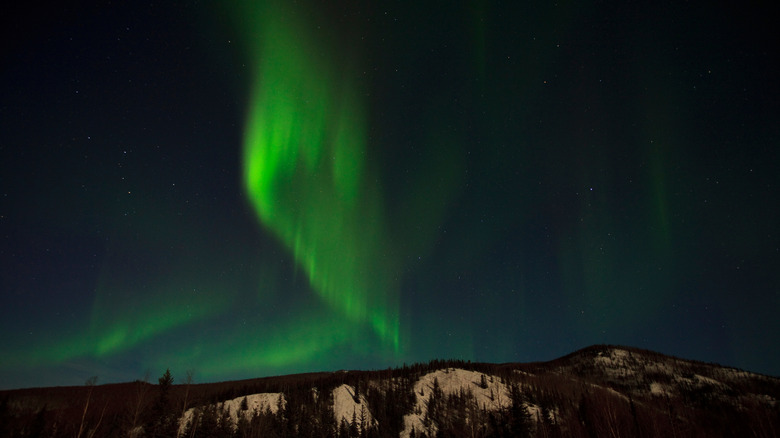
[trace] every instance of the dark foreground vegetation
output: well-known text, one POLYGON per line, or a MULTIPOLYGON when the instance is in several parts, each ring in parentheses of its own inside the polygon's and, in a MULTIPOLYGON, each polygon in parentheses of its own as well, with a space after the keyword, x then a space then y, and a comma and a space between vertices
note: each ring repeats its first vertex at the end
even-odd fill
POLYGON ((85 386, 25 389, 0 392, 0 437, 273 437, 294 436, 317 437, 386 437, 409 436, 498 437, 504 436, 563 437, 744 437, 780 437, 780 379, 702 363, 673 358, 647 351, 623 347, 593 346, 551 362, 524 364, 490 364, 455 361, 436 361, 387 370, 316 373, 219 383, 193 384, 190 372, 185 382, 176 385, 167 369, 154 385, 145 379, 130 383, 99 385, 92 378, 85 386), (475 371, 483 375, 472 388, 487 387, 487 379, 508 389, 509 398, 497 410, 480 405, 470 386, 447 392, 434 383, 422 408, 414 384, 429 372, 456 368, 475 371), (361 409, 349 419, 335 420, 333 406, 333 390, 344 383, 355 389, 355 402, 362 400, 361 409), (233 414, 220 402, 260 393, 279 393, 278 409, 250 410, 245 402, 233 414), (404 415, 418 415, 424 426, 405 430, 404 415), (186 411, 195 407, 190 422, 179 424, 186 411))

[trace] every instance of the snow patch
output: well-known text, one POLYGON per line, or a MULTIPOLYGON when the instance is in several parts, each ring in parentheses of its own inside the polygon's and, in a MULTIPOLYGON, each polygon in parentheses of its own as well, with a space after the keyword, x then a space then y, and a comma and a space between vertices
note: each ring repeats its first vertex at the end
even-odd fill
POLYGON ((650 385, 650 391, 652 395, 657 396, 664 396, 671 395, 672 393, 669 387, 658 382, 651 382, 650 385))
POLYGON ((611 349, 606 356, 604 352, 599 352, 594 361, 596 365, 600 365, 607 373, 613 377, 622 377, 624 378, 635 373, 634 367, 631 366, 635 360, 628 351, 620 349, 611 349))
POLYGON ((708 384, 717 387, 725 387, 728 386, 719 381, 708 377, 697 374, 695 374, 694 377, 701 384, 708 384))
POLYGON ((359 396, 360 404, 355 399, 355 388, 349 385, 344 384, 333 390, 333 404, 334 414, 337 426, 340 425, 343 419, 350 423, 355 417, 359 432, 361 430, 361 418, 368 427, 375 424, 375 421, 370 413, 366 399, 362 394, 359 396))
MULTIPOLYGON (((413 428, 417 432, 426 430, 423 420, 427 413, 427 408, 436 379, 444 396, 458 393, 461 389, 470 391, 475 397, 478 407, 490 411, 496 411, 511 405, 510 393, 507 384, 501 383, 498 377, 478 372, 452 368, 432 372, 422 376, 414 385, 416 403, 412 413, 404 416, 404 429, 399 436, 403 438, 408 438, 413 428), (484 375, 484 385, 482 385, 484 375)), ((532 417, 536 419, 538 408, 530 404, 527 408, 532 417)))
MULTIPOLYGON (((258 393, 227 400, 221 403, 216 404, 217 409, 223 411, 229 408, 230 416, 234 424, 237 424, 239 412, 245 415, 252 415, 255 410, 262 412, 268 409, 274 414, 278 411, 280 402, 284 404, 284 397, 282 393, 258 393), (247 402, 247 410, 242 412, 241 406, 245 397, 247 402)), ((197 408, 189 408, 179 420, 179 435, 183 434, 186 427, 193 417, 197 408)))

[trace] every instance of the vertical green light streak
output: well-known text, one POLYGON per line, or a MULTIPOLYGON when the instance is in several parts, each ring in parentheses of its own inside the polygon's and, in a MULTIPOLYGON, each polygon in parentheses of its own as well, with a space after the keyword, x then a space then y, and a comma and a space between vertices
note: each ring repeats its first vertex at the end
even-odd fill
POLYGON ((254 70, 244 141, 244 181, 246 192, 261 222, 282 241, 305 272, 313 289, 333 309, 350 321, 368 324, 382 340, 397 350, 399 342, 397 289, 389 273, 393 264, 385 252, 386 242, 383 208, 377 180, 366 160, 366 130, 360 93, 347 72, 339 70, 328 56, 328 48, 296 24, 295 15, 280 3, 254 8, 248 4, 240 13, 254 70))

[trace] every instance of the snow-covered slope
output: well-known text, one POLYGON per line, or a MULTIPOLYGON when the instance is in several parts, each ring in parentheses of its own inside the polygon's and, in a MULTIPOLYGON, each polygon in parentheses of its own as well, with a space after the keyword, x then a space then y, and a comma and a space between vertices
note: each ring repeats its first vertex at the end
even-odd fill
MULTIPOLYGON (((419 431, 435 432, 435 426, 426 425, 424 420, 428 411, 428 405, 436 383, 441 390, 443 395, 450 395, 458 393, 462 390, 470 392, 474 396, 478 408, 489 411, 496 411, 511 404, 508 386, 497 377, 478 372, 455 368, 447 368, 429 373, 421 376, 414 386, 414 390, 416 398, 416 403, 412 413, 404 416, 404 429, 400 436, 405 438, 409 437, 413 429, 419 431)), ((532 405, 525 406, 534 419, 538 408, 532 405)))
MULTIPOLYGON (((280 393, 261 393, 257 394, 253 394, 224 401, 216 406, 221 411, 228 410, 234 424, 237 423, 239 414, 246 415, 251 415, 255 410, 262 412, 268 409, 274 414, 278 411, 280 403, 284 403, 284 396, 280 393), (241 408, 245 398, 247 410, 241 408)), ((179 433, 182 434, 195 413, 197 408, 191 408, 186 411, 179 421, 179 433)))
POLYGON ((333 390, 333 407, 336 424, 340 425, 343 419, 350 423, 355 419, 359 432, 364 422, 368 428, 376 423, 371 414, 365 397, 361 394, 359 397, 360 403, 355 402, 355 387, 344 384, 333 390))
POLYGON ((651 352, 637 351, 619 347, 595 346, 576 353, 569 358, 560 359, 561 365, 552 369, 553 372, 573 380, 588 379, 607 389, 620 389, 624 397, 642 398, 647 396, 664 398, 669 396, 682 397, 699 396, 719 399, 727 403, 738 404, 738 399, 729 394, 741 393, 743 397, 763 397, 751 391, 760 388, 749 382, 765 382, 775 384, 777 379, 745 371, 722 366, 680 359, 651 352))
MULTIPOLYGON (((267 416, 260 423, 272 428, 263 433, 289 434, 299 427, 308 432, 326 424, 336 436, 349 436, 366 428, 366 433, 404 437, 442 434, 491 435, 530 434, 534 436, 570 436, 575 437, 619 435, 672 436, 739 436, 743 431, 755 436, 778 436, 776 424, 780 424, 780 379, 716 365, 686 360, 628 347, 593 346, 552 361, 526 364, 473 364, 460 361, 439 361, 379 372, 349 372, 325 373, 292 386, 288 376, 283 384, 268 389, 290 391, 285 399, 279 392, 246 395, 247 409, 241 409, 244 396, 213 405, 225 419, 227 411, 235 425, 241 413, 252 414, 255 410, 277 412, 282 401, 285 415, 267 416)), ((198 411, 187 410, 181 421, 182 429, 198 411)), ((249 425, 235 427, 246 431, 249 425)))

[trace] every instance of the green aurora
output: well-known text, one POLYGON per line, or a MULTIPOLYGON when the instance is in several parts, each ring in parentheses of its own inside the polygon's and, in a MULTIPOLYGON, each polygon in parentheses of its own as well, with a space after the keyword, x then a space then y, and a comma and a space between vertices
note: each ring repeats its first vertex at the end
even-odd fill
POLYGON ((110 382, 194 369, 199 382, 338 369, 372 369, 443 358, 493 362, 547 360, 594 343, 624 344, 776 375, 780 361, 776 343, 779 275, 777 86, 766 76, 774 51, 763 25, 729 10, 656 5, 615 9, 607 5, 503 3, 475 0, 451 7, 415 2, 307 2, 233 0, 182 5, 127 2, 51 9, 46 20, 31 6, 28 17, 9 15, 11 49, 5 58, 0 143, 0 387, 82 384, 91 375, 110 382))
POLYGON ((243 12, 254 19, 248 23, 250 31, 245 32, 254 72, 244 142, 245 188, 261 222, 280 239, 306 274, 313 290, 338 314, 335 318, 369 325, 380 338, 396 352, 399 348, 398 286, 391 274, 394 264, 387 252, 387 234, 383 221, 383 202, 376 172, 371 168, 366 149, 366 123, 359 90, 348 71, 336 69, 326 54, 329 48, 319 46, 303 29, 291 22, 293 14, 284 13, 282 4, 243 12))

